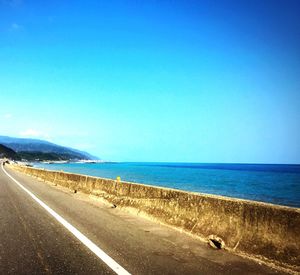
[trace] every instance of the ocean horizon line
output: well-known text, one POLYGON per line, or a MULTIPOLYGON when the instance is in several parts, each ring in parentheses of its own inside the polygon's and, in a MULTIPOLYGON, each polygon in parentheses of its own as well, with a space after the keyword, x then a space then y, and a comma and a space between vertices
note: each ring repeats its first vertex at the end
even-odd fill
POLYGON ((232 165, 230 164, 237 165, 300 165, 300 163, 272 163, 254 162, 191 162, 173 161, 115 161, 103 160, 104 164, 105 162, 116 163, 165 163, 184 164, 198 164, 202 165, 209 164, 227 164, 232 165))
POLYGON ((62 170, 67 172, 83 174, 112 179, 119 177, 125 181, 145 184, 196 192, 213 194, 273 203, 283 205, 295 207, 300 207, 300 165, 274 164, 239 164, 193 163, 180 163, 126 162, 112 163, 79 163, 49 164, 37 163, 33 166, 53 170, 62 170))

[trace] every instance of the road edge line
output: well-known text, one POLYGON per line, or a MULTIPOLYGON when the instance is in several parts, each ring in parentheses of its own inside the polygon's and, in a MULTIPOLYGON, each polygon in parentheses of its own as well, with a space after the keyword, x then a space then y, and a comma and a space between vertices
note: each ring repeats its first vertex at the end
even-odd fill
POLYGON ((4 168, 2 162, 1 167, 4 173, 22 189, 34 200, 48 212, 52 216, 61 224, 71 233, 83 244, 99 258, 117 274, 124 275, 130 275, 130 273, 126 270, 113 259, 94 243, 83 234, 66 220, 46 204, 37 197, 30 191, 26 188, 18 181, 11 176, 4 168))

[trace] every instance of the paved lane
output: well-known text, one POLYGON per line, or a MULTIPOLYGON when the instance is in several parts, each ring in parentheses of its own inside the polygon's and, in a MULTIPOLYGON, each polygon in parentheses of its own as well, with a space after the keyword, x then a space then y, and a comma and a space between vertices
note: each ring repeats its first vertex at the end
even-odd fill
MULTIPOLYGON (((74 194, 67 190, 44 183, 6 168, 9 173, 24 186, 86 236, 129 272, 133 274, 273 274, 277 272, 270 268, 222 251, 210 249, 207 245, 179 232, 121 211, 108 205, 92 199, 80 193, 74 194)), ((79 241, 8 177, 3 172, 1 168, 0 173, 0 274, 113 274, 112 270, 79 241)))
POLYGON ((97 274, 101 273, 108 274, 114 274, 111 270, 83 245, 73 237, 49 215, 37 204, 6 176, 1 171, 0 176, 0 274, 97 274))

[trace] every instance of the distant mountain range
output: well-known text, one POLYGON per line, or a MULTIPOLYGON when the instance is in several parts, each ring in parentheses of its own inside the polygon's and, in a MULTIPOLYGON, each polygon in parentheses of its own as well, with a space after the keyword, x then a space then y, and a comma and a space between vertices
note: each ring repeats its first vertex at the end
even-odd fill
MULTIPOLYGON (((0 144, 4 145, 5 148, 2 147, 2 151, 8 152, 6 148, 13 150, 19 156, 16 158, 26 159, 31 161, 36 159, 43 160, 99 160, 99 158, 90 154, 89 153, 72 148, 61 146, 44 140, 36 139, 19 138, 4 136, 0 136, 0 144)), ((12 154, 14 152, 9 152, 12 154)))

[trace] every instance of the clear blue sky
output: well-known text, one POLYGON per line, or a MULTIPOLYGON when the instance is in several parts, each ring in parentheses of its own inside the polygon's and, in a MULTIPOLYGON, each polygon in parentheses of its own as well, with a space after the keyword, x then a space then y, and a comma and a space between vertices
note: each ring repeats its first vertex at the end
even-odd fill
POLYGON ((280 0, 264 1, 258 0, 240 1, 42 1, 0 0, 0 135, 44 138, 57 143, 85 150, 107 160, 130 161, 228 162, 285 163, 300 163, 300 1, 280 0))

